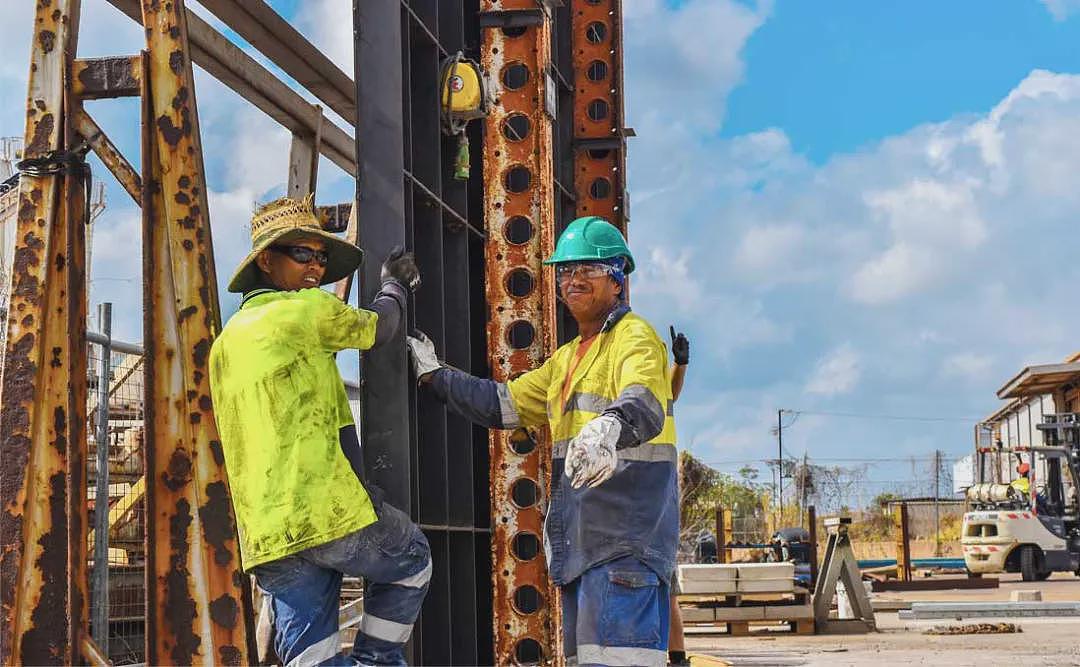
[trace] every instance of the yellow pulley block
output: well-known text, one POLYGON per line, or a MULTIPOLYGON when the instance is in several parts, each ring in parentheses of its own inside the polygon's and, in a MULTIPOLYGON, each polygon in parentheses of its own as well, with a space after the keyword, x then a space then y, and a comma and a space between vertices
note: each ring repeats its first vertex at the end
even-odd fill
POLYGON ((451 133, 457 133, 467 121, 487 116, 488 101, 483 76, 479 66, 474 62, 466 58, 459 52, 446 60, 443 65, 441 103, 451 133))

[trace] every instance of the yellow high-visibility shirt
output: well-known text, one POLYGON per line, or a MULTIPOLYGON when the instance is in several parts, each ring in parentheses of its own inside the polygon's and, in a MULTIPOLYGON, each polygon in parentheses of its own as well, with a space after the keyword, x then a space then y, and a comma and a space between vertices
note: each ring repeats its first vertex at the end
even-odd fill
POLYGON ((338 430, 354 422, 333 353, 347 348, 367 349, 373 346, 378 315, 371 311, 351 307, 320 288, 295 291, 251 292, 214 342, 210 356, 211 391, 239 533, 244 570, 353 533, 376 521, 373 504, 342 450, 338 430))
POLYGON ((1027 498, 1030 494, 1030 480, 1026 477, 1019 477, 1011 482, 1010 484, 1022 497, 1027 498))

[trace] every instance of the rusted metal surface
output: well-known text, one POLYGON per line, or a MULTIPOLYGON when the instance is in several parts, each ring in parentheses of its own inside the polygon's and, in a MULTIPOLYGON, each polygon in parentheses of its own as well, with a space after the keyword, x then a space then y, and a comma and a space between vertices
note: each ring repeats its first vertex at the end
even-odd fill
POLYGON ((211 343, 221 324, 191 63, 187 43, 186 11, 182 0, 143 0, 142 8, 148 49, 148 90, 144 98, 144 132, 153 136, 144 146, 144 173, 144 330, 146 355, 147 501, 147 662, 151 664, 251 664, 253 660, 250 605, 240 564, 235 523, 210 396, 208 362, 211 343))
POLYGON ((74 112, 73 127, 86 141, 137 204, 141 203, 142 180, 140 176, 103 131, 84 109, 79 108, 74 112))
POLYGON ((627 219, 625 191, 625 140, 623 128, 623 113, 622 0, 599 0, 595 2, 575 2, 572 18, 574 105, 574 139, 575 185, 578 216, 597 215, 606 218, 626 233, 627 219))
MULTIPOLYGON (((85 352, 79 349, 85 333, 71 329, 85 314, 83 265, 72 253, 81 253, 82 232, 80 175, 33 175, 25 173, 20 180, 15 254, 12 273, 8 333, 0 398, 0 636, 0 662, 7 664, 69 664, 79 658, 71 639, 86 609, 80 584, 69 579, 79 573, 68 560, 80 552, 70 536, 86 528, 68 520, 69 511, 78 502, 70 498, 72 489, 86 488, 80 472, 68 475, 69 456, 84 448, 78 407, 73 410, 80 382, 85 383, 85 352)), ((66 146, 71 137, 65 122, 65 74, 76 46, 72 26, 77 23, 79 1, 38 2, 34 18, 24 156, 34 160, 66 146)))
MULTIPOLYGON (((551 19, 544 11, 538 23, 526 14, 536 14, 536 3, 530 0, 484 0, 481 12, 501 12, 490 16, 505 23, 520 11, 529 26, 508 32, 497 26, 482 29, 481 62, 494 84, 496 102, 486 123, 483 155, 486 285, 489 319, 487 329, 490 364, 494 378, 502 382, 539 365, 556 347, 554 274, 540 263, 554 248, 552 134, 551 120, 544 111, 545 74, 550 62, 551 19), (513 296, 508 289, 511 276, 523 271, 531 278, 531 290, 521 296, 513 296), (503 126, 511 117, 524 115, 528 120, 528 132, 507 133, 503 126)), ((515 537, 539 546, 550 480, 551 442, 546 429, 532 435, 535 445, 530 452, 524 431, 513 434, 493 431, 490 438, 493 581, 493 620, 496 664, 509 664, 536 659, 547 665, 558 661, 561 654, 558 591, 549 581, 542 549, 532 548, 528 560, 515 552, 515 537), (536 502, 525 508, 514 503, 511 490, 519 480, 530 480, 537 485, 536 502), (539 596, 539 608, 531 613, 521 607, 522 587, 533 587, 539 596)))
POLYGON ((88 636, 84 633, 80 640, 80 646, 83 656, 86 660, 87 664, 93 667, 111 667, 112 663, 98 645, 88 636))
POLYGON ((122 56, 76 60, 73 65, 72 92, 78 98, 82 100, 138 96, 140 92, 140 56, 122 56))

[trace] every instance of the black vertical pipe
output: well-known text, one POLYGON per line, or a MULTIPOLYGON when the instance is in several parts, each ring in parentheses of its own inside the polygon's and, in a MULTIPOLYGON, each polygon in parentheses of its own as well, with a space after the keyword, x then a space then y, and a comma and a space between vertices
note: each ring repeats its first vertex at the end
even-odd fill
MULTIPOLYGON (((361 304, 368 303, 378 290, 381 261, 392 247, 405 243, 405 217, 403 173, 403 141, 401 35, 401 3, 397 0, 354 0, 354 74, 357 86, 356 150, 358 163, 357 197, 359 236, 366 254, 358 291, 361 304)), ((384 491, 386 501, 411 514, 409 385, 405 352, 400 336, 398 340, 361 356, 361 416, 360 431, 365 469, 368 479, 384 491)))

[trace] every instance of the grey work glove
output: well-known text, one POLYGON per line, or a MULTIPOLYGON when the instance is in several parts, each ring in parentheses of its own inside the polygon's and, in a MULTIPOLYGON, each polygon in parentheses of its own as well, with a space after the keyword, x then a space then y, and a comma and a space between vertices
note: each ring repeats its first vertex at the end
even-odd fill
POLYGON ((569 443, 565 466, 565 473, 573 488, 579 488, 584 485, 595 487, 610 478, 616 470, 617 460, 617 444, 623 424, 613 415, 601 415, 589 421, 569 443))
POLYGON ((415 292, 421 283, 419 270, 415 263, 413 254, 406 252, 402 246, 395 246, 388 255, 381 268, 381 280, 385 282, 389 279, 397 280, 411 292, 415 292))
POLYGON ((406 340, 412 367, 418 382, 426 375, 443 367, 443 363, 438 359, 433 342, 424 334, 419 331, 414 331, 412 335, 407 336, 406 340))

